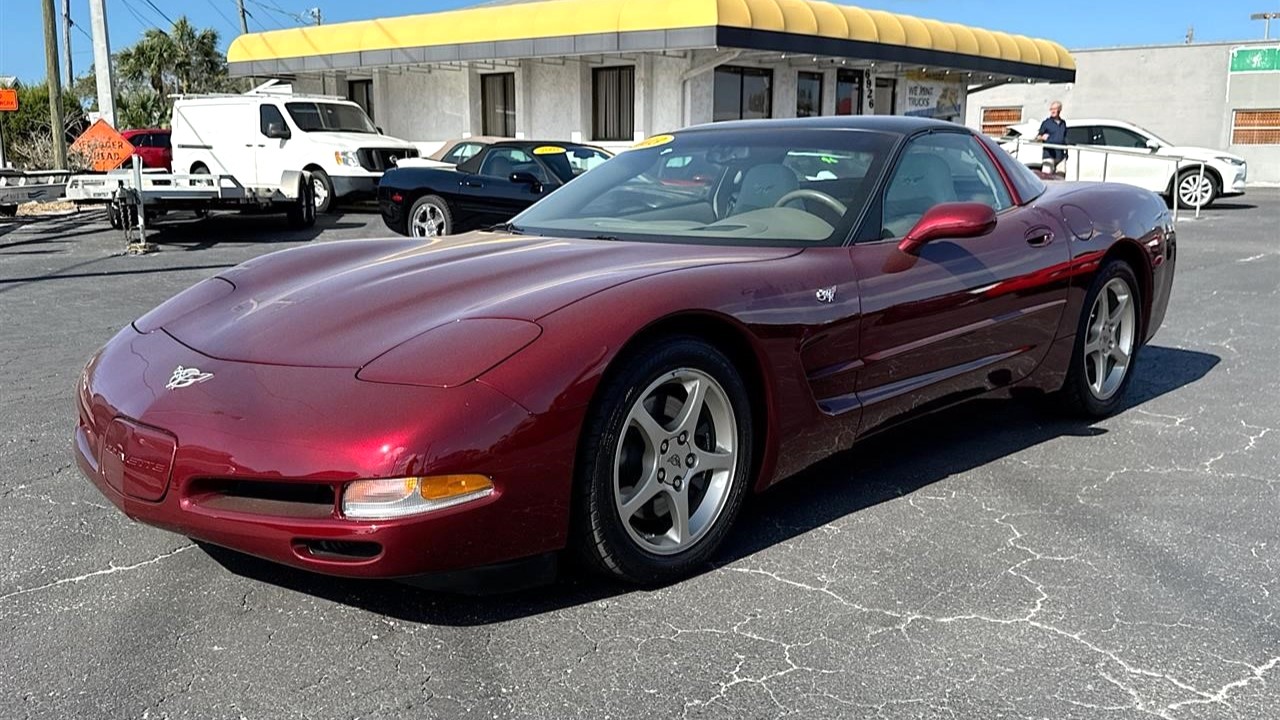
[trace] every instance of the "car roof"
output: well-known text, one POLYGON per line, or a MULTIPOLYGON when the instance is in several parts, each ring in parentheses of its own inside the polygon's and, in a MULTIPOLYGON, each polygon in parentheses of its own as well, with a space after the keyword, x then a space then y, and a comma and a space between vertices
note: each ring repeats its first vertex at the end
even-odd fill
POLYGON ((134 129, 128 129, 120 131, 121 135, 127 136, 145 133, 154 133, 171 134, 171 129, 155 128, 136 128, 134 129))
POLYGON ((968 129, 960 124, 928 118, 880 115, 849 115, 845 116, 822 116, 816 117, 727 121, 702 124, 685 129, 678 132, 699 132, 714 129, 740 130, 765 128, 778 130, 797 129, 854 129, 907 134, 930 129, 968 129))

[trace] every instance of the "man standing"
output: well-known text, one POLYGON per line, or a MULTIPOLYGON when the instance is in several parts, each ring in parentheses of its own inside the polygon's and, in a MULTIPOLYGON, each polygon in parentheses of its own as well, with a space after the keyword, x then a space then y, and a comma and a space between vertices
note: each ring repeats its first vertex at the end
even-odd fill
MULTIPOLYGON (((1037 137, 1037 141, 1055 145, 1066 145, 1066 123, 1061 117, 1062 104, 1058 100, 1050 104, 1049 115, 1041 124, 1037 137)), ((1063 148, 1055 148, 1045 147, 1043 151, 1043 173, 1056 174, 1059 167, 1067 157, 1067 151, 1063 148)))

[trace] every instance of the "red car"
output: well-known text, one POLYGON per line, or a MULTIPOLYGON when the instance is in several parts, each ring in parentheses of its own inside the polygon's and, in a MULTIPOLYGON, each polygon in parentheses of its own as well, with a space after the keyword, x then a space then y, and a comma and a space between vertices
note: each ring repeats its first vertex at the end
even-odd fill
POLYGON ((985 138, 956 125, 910 118, 862 117, 724 123, 654 138, 585 174, 497 229, 446 238, 327 242, 263 256, 197 284, 127 326, 88 361, 80 386, 74 449, 81 469, 103 494, 134 519, 224 547, 325 574, 394 578, 485 566, 569 550, 603 573, 638 583, 662 582, 695 571, 716 551, 747 497, 875 432, 973 397, 1044 393, 1085 416, 1104 416, 1121 408, 1137 354, 1163 321, 1174 272, 1175 234, 1167 209, 1155 194, 1123 185, 1044 183, 985 138), (715 179, 701 187, 665 185, 664 169, 695 166, 715 179))
POLYGON ((134 129, 121 131, 121 135, 135 147, 135 153, 142 159, 143 168, 157 168, 172 172, 172 151, 170 139, 170 130, 164 129, 134 129))

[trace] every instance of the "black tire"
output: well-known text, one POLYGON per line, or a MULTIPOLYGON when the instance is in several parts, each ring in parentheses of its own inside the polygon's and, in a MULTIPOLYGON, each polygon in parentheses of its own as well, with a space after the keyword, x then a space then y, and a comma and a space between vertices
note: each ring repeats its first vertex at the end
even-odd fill
POLYGON ((291 205, 287 211, 286 215, 288 227, 295 230, 303 230, 315 225, 317 211, 313 189, 310 179, 305 176, 299 182, 299 200, 291 205))
POLYGON ((16 216, 17 210, 17 205, 10 205, 6 204, 4 205, 0 205, 0 217, 12 217, 16 216))
POLYGON ((191 167, 191 174, 196 175, 205 175, 210 174, 209 168, 202 163, 197 163, 191 167))
POLYGON ((406 224, 406 235, 413 237, 430 237, 432 235, 416 234, 414 220, 420 212, 429 212, 433 210, 439 214, 437 221, 437 227, 441 227, 436 236, 449 235, 453 233, 452 213, 447 201, 437 195, 425 195, 414 202, 405 218, 406 224))
POLYGON ((113 229, 118 230, 123 229, 123 223, 122 212, 119 206, 114 203, 112 203, 107 206, 109 224, 113 229))
MULTIPOLYGON (((1183 200, 1182 186, 1186 182, 1196 183, 1200 175, 1200 167, 1183 170, 1177 175, 1171 192, 1173 201, 1177 203, 1180 209, 1193 210, 1197 208, 1196 203, 1183 200)), ((1205 169, 1203 177, 1208 191, 1207 199, 1198 207, 1203 209, 1212 205, 1221 193, 1219 182, 1214 174, 1205 169)))
POLYGON ((1130 265, 1120 260, 1111 260, 1099 270, 1086 296, 1078 323, 1069 368, 1063 387, 1056 396, 1060 409, 1073 416, 1094 419, 1103 418, 1114 414, 1121 406, 1133 377, 1144 334, 1141 287, 1130 265), (1092 390, 1088 377, 1085 347, 1094 306, 1101 292, 1116 278, 1127 284, 1134 310, 1133 341, 1127 368, 1117 389, 1109 397, 1101 398, 1092 390))
POLYGON ((308 171, 312 179, 312 191, 316 213, 327 213, 335 211, 337 203, 334 194, 334 185, 332 180, 326 172, 319 168, 315 168, 308 171))
MULTIPOLYGON (((633 354, 622 367, 602 383, 584 426, 576 461, 574 509, 570 541, 574 551, 589 569, 613 578, 640 585, 663 584, 688 575, 707 562, 725 538, 737 516, 752 480, 753 420, 747 388, 736 368, 722 352, 698 339, 681 335, 654 343, 633 354), (723 490, 723 504, 700 539, 692 540, 690 548, 667 555, 646 550, 630 534, 615 504, 614 458, 625 435, 628 413, 654 381, 678 369, 691 369, 709 376, 720 385, 737 421, 735 447, 739 448, 727 489, 723 490)), ((689 492, 693 492, 694 471, 690 471, 689 492)))

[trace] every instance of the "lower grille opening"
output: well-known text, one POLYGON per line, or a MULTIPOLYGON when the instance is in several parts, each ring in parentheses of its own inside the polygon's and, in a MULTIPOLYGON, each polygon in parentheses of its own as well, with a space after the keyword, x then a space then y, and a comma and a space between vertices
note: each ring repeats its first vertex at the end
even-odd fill
POLYGON ((291 517, 328 517, 332 515, 336 497, 334 488, 331 484, 303 482, 283 482, 221 479, 203 479, 192 482, 186 494, 193 503, 205 509, 291 517))
POLYGON ((303 554, 322 559, 355 561, 369 559, 376 557, 383 551, 379 543, 356 541, 315 540, 300 540, 295 543, 295 549, 301 550, 303 554))

